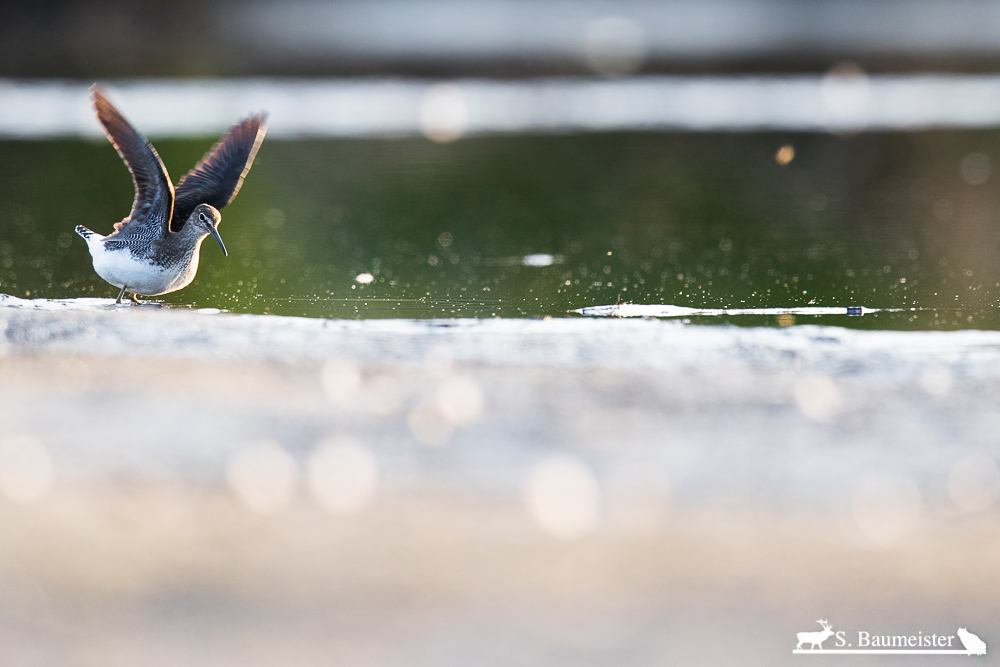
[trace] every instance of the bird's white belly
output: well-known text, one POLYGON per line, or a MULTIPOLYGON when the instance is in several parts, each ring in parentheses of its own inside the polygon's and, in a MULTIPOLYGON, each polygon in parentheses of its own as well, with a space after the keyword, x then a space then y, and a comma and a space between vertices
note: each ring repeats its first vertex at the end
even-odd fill
POLYGON ((197 262, 182 262, 166 267, 145 260, 137 259, 126 249, 109 251, 105 249, 102 243, 95 243, 91 248, 95 270, 104 280, 117 287, 125 287, 128 291, 147 296, 159 295, 183 288, 194 279, 197 269, 197 262))

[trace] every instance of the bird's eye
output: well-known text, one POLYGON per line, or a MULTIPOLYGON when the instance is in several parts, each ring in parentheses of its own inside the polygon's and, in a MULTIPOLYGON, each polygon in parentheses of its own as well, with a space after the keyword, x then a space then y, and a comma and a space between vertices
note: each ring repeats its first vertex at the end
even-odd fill
POLYGON ((199 214, 200 221, 205 222, 207 222, 207 217, 202 213, 199 214))

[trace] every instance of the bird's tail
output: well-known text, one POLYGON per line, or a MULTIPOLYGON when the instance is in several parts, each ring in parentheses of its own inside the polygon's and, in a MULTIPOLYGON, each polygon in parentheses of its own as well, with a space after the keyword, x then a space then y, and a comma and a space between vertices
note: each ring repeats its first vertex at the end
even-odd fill
POLYGON ((75 228, 76 233, 86 240, 89 240, 92 236, 96 235, 96 233, 82 225, 77 225, 75 228))

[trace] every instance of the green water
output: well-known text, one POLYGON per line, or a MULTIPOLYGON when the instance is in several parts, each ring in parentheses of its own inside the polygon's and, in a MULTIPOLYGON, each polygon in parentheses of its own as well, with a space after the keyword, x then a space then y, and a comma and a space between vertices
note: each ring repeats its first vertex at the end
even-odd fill
MULTIPOLYGON (((291 141, 266 140, 237 200, 223 211, 221 233, 231 254, 227 259, 210 239, 204 244, 199 274, 192 286, 154 301, 244 312, 343 318, 564 316, 572 309, 621 301, 700 307, 862 306, 923 308, 915 312, 795 319, 867 328, 1000 328, 1000 132, 944 132, 841 135, 802 134, 620 134, 473 138, 439 146, 424 139, 291 141), (997 172, 977 186, 964 180, 959 165, 970 152, 992 157, 997 172), (785 143, 794 146, 795 158, 784 167, 776 162, 775 153, 785 143), (551 266, 524 266, 525 255, 552 254, 551 266), (365 272, 374 277, 367 286, 354 279, 365 272)), ((84 242, 72 232, 77 223, 106 234, 128 211, 133 197, 130 177, 110 144, 103 141, 0 142, 0 292, 33 298, 114 297, 118 291, 94 274, 84 242)), ((211 146, 210 139, 155 142, 175 181, 211 146)), ((775 317, 742 318, 727 321, 776 325, 775 317)))

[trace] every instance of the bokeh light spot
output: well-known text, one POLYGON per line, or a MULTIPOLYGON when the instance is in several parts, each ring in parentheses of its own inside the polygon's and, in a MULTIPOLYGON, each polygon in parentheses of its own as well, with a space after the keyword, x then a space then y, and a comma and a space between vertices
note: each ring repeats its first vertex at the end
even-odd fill
POLYGON ((425 136, 435 142, 444 143, 456 140, 466 133, 468 121, 468 111, 465 97, 461 89, 453 84, 434 84, 425 91, 420 101, 420 127, 425 136))
POLYGON ((323 367, 321 373, 321 380, 324 391, 332 403, 338 407, 347 408, 353 406, 361 381, 361 373, 359 365, 352 360, 344 359, 335 359, 327 362, 323 367))
POLYGON ((633 73, 640 69, 646 58, 647 52, 647 41, 643 28, 634 21, 621 17, 604 17, 591 22, 586 29, 585 39, 586 59, 593 72, 607 76, 621 76, 633 73))
POLYGON ((396 379, 386 376, 377 376, 365 381, 365 392, 367 408, 374 414, 389 416, 397 413, 400 408, 400 385, 396 379))
POLYGON ((802 378, 796 383, 794 389, 794 399, 804 414, 815 421, 826 422, 832 419, 838 412, 841 404, 840 393, 836 386, 830 378, 822 375, 802 378))
POLYGON ((921 517, 922 505, 919 489, 914 481, 904 476, 888 475, 873 475, 864 479, 856 488, 852 502, 853 514, 858 528, 867 541, 874 546, 887 546, 897 541, 916 526, 921 517))
POLYGON ((955 504, 964 511, 969 512, 988 510, 1000 499, 1000 469, 994 459, 986 455, 972 455, 957 461, 950 471, 948 482, 949 495, 955 504))
POLYGON ((525 497, 529 512, 543 530, 556 537, 563 539, 579 538, 595 528, 600 514, 600 489, 596 478, 587 466, 576 458, 565 455, 553 455, 534 464, 528 474, 525 497))
POLYGON ((789 164, 795 157, 795 148, 791 145, 782 145, 777 151, 775 155, 775 161, 780 165, 784 166, 789 164))
POLYGON ((263 513, 275 513, 289 504, 293 496, 299 473, 297 464, 290 454, 277 444, 269 441, 261 441, 250 445, 237 452, 231 461, 227 471, 228 482, 239 498, 253 511, 263 513))
POLYGON ((48 451, 37 439, 26 435, 4 439, 0 444, 0 490, 7 499, 16 503, 30 503, 40 500, 49 490, 52 485, 54 477, 52 461, 48 451))
POLYGON ((369 503, 374 494, 378 477, 378 468, 374 457, 367 448, 352 440, 340 439, 327 441, 320 444, 310 457, 307 470, 308 482, 311 493, 318 503, 330 512, 342 514, 354 513, 369 503))
POLYGON ((965 182, 971 185, 981 185, 985 183, 989 180, 991 172, 991 162, 989 157, 982 153, 975 152, 966 155, 961 159, 959 167, 960 175, 965 182))
POLYGON ((481 416, 484 406, 484 401, 482 393, 477 384, 470 378, 456 376, 446 378, 442 383, 437 392, 436 401, 441 413, 452 423, 456 425, 462 425, 474 422, 481 416))
POLYGON ((430 446, 440 446, 446 444, 454 432, 454 426, 452 422, 436 402, 420 403, 408 413, 407 424, 412 435, 418 442, 430 446))
POLYGON ((824 78, 821 88, 823 103, 832 121, 836 123, 858 129, 866 124, 870 93, 870 84, 868 76, 858 64, 851 62, 841 62, 832 66, 824 78))
POLYGON ((934 396, 944 396, 948 394, 951 389, 953 382, 952 372, 944 365, 932 363, 926 366, 921 373, 919 383, 922 389, 927 393, 934 396))

